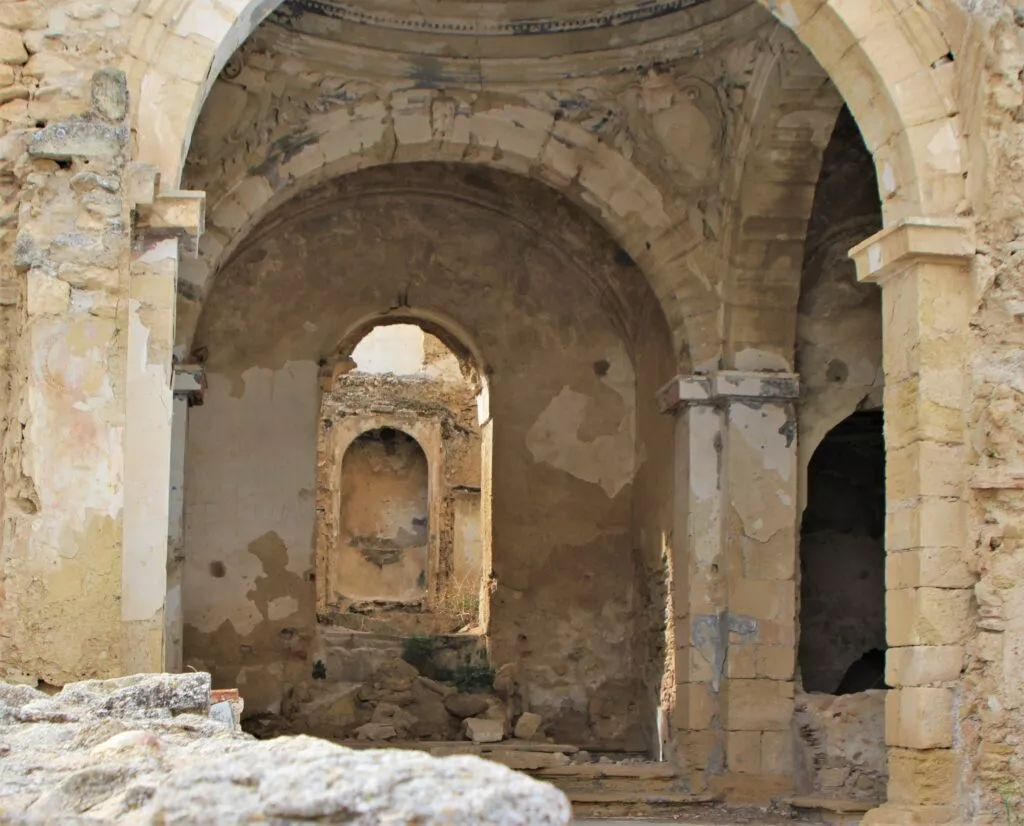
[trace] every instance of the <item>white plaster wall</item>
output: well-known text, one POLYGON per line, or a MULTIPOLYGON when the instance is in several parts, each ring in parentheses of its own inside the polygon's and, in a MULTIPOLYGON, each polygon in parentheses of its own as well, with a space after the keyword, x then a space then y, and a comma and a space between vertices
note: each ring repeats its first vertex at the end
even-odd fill
POLYGON ((183 590, 184 622, 202 632, 212 632, 227 620, 241 637, 251 632, 264 618, 250 596, 257 578, 265 574, 261 561, 248 549, 251 542, 273 530, 287 546, 287 570, 302 575, 313 567, 313 544, 317 417, 319 408, 318 369, 314 362, 290 362, 278 370, 250 368, 238 380, 210 373, 204 404, 191 410, 187 461, 186 510, 186 559, 183 590), (209 568, 214 561, 224 564, 226 575, 216 578, 209 568))

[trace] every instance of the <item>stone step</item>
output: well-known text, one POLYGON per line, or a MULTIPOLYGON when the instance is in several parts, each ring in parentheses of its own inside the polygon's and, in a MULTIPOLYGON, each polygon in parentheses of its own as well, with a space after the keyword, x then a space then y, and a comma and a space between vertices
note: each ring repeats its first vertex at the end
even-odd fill
POLYGON ((567 795, 574 806, 685 806, 717 802, 714 794, 667 793, 636 791, 612 791, 608 792, 568 792, 567 795))
POLYGON ((613 793, 630 793, 673 794, 683 791, 680 787, 680 779, 674 768, 664 763, 633 763, 617 764, 604 764, 563 765, 531 771, 530 774, 538 779, 553 783, 568 794, 613 793))
POLYGON ((869 801, 827 797, 821 796, 796 796, 783 801, 798 813, 815 815, 821 822, 846 826, 857 826, 862 822, 864 814, 870 810, 882 805, 883 801, 869 801))

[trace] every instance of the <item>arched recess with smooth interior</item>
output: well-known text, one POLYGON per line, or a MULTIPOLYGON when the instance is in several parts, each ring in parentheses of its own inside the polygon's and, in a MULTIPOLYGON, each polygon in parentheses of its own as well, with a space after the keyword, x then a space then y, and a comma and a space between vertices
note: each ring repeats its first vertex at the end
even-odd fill
POLYGON ((195 340, 206 361, 209 390, 190 422, 186 513, 185 662, 212 669, 217 683, 241 686, 254 713, 290 706, 283 686, 327 687, 336 676, 330 633, 316 623, 313 560, 316 419, 320 397, 318 377, 338 354, 338 342, 374 318, 450 318, 474 344, 487 371, 493 427, 492 587, 487 642, 492 667, 515 662, 533 708, 544 714, 552 737, 597 748, 643 749, 655 741, 655 708, 666 663, 664 557, 671 543, 674 424, 658 412, 655 393, 676 361, 667 323, 641 271, 595 223, 550 189, 523 178, 467 165, 407 164, 349 174, 293 200, 263 221, 227 262, 205 304, 195 340), (219 560, 227 574, 211 579, 211 558, 219 560), (327 681, 311 682, 318 661, 326 668, 327 681))
POLYGON ((402 430, 386 426, 362 431, 345 446, 340 463, 340 529, 337 543, 325 560, 325 574, 331 588, 355 601, 412 604, 423 601, 427 597, 431 521, 429 512, 430 488, 427 455, 416 439, 402 430))

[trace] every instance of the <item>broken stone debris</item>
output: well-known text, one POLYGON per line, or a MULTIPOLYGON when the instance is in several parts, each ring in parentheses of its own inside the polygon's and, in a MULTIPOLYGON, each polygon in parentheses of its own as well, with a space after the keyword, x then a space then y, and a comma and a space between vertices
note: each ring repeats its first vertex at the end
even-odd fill
POLYGON ((214 824, 221 826, 257 822, 347 823, 362 826, 384 823, 416 823, 431 826, 536 824, 540 826, 561 826, 571 821, 570 805, 561 791, 493 763, 467 756, 438 759, 416 751, 354 750, 303 735, 261 742, 213 718, 213 709, 231 701, 211 702, 209 674, 145 675, 121 679, 70 684, 53 697, 30 687, 0 683, 0 809, 6 821, 24 824, 51 823, 214 824))

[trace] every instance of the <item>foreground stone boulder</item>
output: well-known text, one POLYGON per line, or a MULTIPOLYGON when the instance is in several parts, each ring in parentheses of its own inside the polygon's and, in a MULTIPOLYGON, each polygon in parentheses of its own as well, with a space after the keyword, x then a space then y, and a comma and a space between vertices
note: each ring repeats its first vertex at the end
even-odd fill
POLYGON ((417 751, 349 750, 329 742, 304 736, 258 741, 210 717, 210 679, 208 674, 142 676, 69 685, 53 697, 28 687, 0 683, 0 823, 218 824, 226 826, 259 822, 281 824, 340 823, 356 826, 414 823, 424 826, 491 824, 498 826, 560 826, 571 821, 570 805, 558 789, 475 757, 434 758, 417 751))

